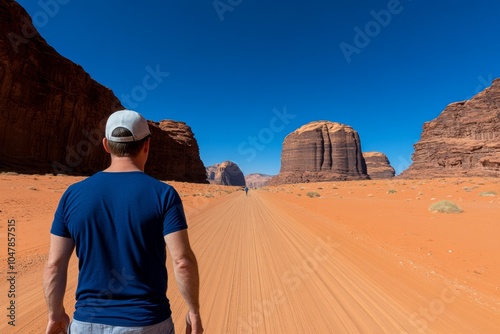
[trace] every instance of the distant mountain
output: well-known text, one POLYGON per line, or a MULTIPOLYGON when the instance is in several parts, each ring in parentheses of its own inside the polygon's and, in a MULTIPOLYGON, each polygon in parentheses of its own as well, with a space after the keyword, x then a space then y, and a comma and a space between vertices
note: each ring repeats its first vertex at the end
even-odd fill
POLYGON ((260 188, 266 185, 268 182, 273 176, 271 175, 262 174, 258 173, 252 173, 254 174, 249 174, 245 176, 246 184, 249 188, 260 188))
POLYGON ((245 186, 245 178, 242 172, 236 163, 229 161, 224 161, 224 162, 210 166, 206 167, 207 179, 210 183, 215 184, 224 185, 241 186, 245 186))

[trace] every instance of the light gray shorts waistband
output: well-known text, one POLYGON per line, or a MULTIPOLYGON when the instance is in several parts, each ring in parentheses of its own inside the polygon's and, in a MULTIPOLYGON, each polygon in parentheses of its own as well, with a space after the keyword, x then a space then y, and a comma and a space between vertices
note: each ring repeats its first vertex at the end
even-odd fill
POLYGON ((173 326, 172 318, 171 317, 166 320, 158 324, 153 325, 149 326, 139 327, 125 327, 83 322, 73 319, 68 330, 68 333, 73 334, 175 334, 174 324, 173 326))

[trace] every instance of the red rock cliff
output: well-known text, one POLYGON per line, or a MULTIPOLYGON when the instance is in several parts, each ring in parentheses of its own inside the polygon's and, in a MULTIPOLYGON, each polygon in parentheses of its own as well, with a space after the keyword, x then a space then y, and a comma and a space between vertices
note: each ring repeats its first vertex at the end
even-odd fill
MULTIPOLYGON (((37 32, 25 10, 13 0, 0 0, 0 169, 21 172, 78 174, 85 175, 91 174, 106 167, 109 159, 101 146, 105 122, 109 114, 123 107, 112 91, 96 82, 79 66, 57 53, 37 32)), ((151 123, 154 141, 146 172, 158 178, 163 179, 197 182, 206 182, 203 164, 200 158, 197 144, 190 129, 184 125, 170 126, 164 129, 151 123), (167 133, 172 129, 174 134, 167 133)))
POLYGON ((366 164, 361 152, 361 144, 358 133, 350 126, 327 121, 310 122, 287 136, 283 143, 280 174, 270 180, 268 184, 272 185, 284 183, 292 183, 326 181, 364 179, 368 178, 366 164))
POLYGON ((422 178, 454 176, 500 176, 500 79, 496 79, 491 86, 469 100, 450 104, 437 118, 424 124, 420 141, 414 145, 415 150, 412 157, 412 164, 400 177, 415 178, 422 178))
POLYGON ((395 176, 395 170, 390 164, 389 160, 385 154, 378 152, 364 152, 363 156, 366 162, 368 175, 369 175, 371 179, 386 179, 391 178, 395 176))

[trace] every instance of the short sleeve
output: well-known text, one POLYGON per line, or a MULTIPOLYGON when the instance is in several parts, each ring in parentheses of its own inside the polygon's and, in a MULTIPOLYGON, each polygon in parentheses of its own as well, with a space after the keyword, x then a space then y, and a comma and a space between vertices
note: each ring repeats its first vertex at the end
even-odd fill
POLYGON ((170 188, 169 191, 167 203, 166 212, 164 217, 163 236, 175 232, 188 228, 185 215, 181 199, 177 192, 172 188, 170 188))
POLYGON ((64 211, 65 213, 65 204, 67 195, 67 191, 63 196, 60 201, 57 209, 55 213, 54 218, 50 232, 51 234, 62 237, 68 238, 72 237, 71 236, 67 227, 65 216, 64 211))

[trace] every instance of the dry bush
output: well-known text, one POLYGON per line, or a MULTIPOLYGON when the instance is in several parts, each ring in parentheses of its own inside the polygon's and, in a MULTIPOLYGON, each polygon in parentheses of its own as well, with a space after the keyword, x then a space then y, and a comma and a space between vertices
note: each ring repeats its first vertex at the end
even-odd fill
POLYGON ((433 204, 429 207, 429 211, 433 212, 444 213, 451 213, 456 214, 464 212, 461 208, 451 201, 443 200, 433 204))

